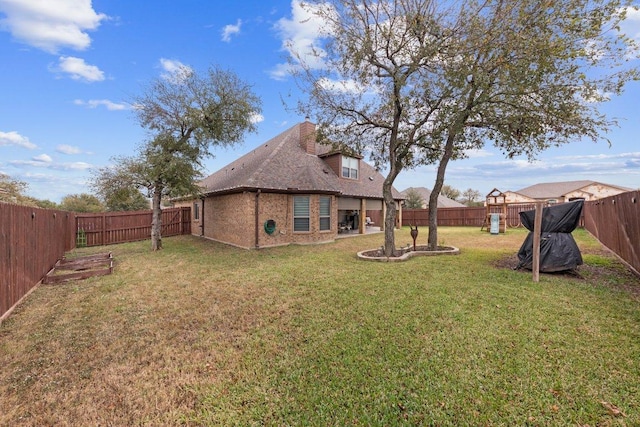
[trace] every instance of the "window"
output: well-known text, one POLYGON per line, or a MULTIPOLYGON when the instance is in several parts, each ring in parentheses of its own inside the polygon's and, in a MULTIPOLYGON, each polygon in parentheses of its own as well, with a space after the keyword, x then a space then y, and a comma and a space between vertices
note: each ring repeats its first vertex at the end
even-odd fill
POLYGON ((194 220, 199 220, 200 213, 199 210, 199 205, 197 202, 193 204, 193 216, 194 220))
POLYGON ((342 177, 354 179, 358 179, 358 159, 346 156, 342 156, 342 177))
POLYGON ((310 209, 309 196, 294 196, 294 221, 293 232, 306 232, 310 231, 310 209))
POLYGON ((319 226, 320 231, 326 231, 331 229, 331 197, 321 196, 319 200, 319 220, 320 228, 319 226))

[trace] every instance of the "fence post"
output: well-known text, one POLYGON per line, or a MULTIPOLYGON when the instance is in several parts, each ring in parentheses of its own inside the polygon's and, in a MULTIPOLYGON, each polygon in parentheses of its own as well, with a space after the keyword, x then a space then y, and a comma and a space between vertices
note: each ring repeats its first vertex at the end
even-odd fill
POLYGON ((532 267, 533 279, 534 282, 539 282, 540 262, 540 253, 541 229, 543 206, 543 202, 536 202, 535 208, 535 212, 533 236, 533 263, 532 267))
POLYGON ((107 244, 106 239, 106 214, 103 213, 102 216, 102 244, 105 245, 107 244))

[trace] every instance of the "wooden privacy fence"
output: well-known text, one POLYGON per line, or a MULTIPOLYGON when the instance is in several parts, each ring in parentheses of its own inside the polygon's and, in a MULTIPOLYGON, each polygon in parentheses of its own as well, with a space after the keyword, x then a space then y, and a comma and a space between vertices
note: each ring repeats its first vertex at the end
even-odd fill
MULTIPOLYGON (((150 238, 152 219, 152 211, 123 212, 114 212, 94 214, 76 214, 76 232, 79 245, 96 246, 144 240, 150 238)), ((191 234, 190 207, 185 207, 178 208, 162 209, 162 237, 186 234, 191 234)))
MULTIPOLYGON (((453 208, 438 208, 437 213, 437 224, 443 226, 473 226, 477 227, 488 226, 485 223, 487 212, 485 207, 455 207, 453 208)), ((429 209, 403 209, 402 216, 402 225, 407 226, 411 225, 428 226, 429 222, 429 209)), ((507 212, 506 225, 509 227, 517 227, 521 226, 519 212, 535 209, 535 203, 527 204, 507 204, 507 212)))
POLYGON ((7 315, 10 311, 47 273, 64 253, 74 248, 75 242, 75 218, 73 213, 62 211, 14 205, 0 202, 0 319, 7 315))
POLYGON ((601 243, 614 252, 632 268, 640 276, 640 191, 631 191, 599 200, 586 202, 584 206, 584 214, 585 228, 598 239, 601 243))
MULTIPOLYGON (((102 213, 98 214, 77 214, 70 212, 20 206, 0 202, 0 320, 7 316, 15 305, 36 286, 64 254, 79 245, 94 246, 150 239, 152 211, 102 213)), ((162 216, 162 236, 170 236, 191 233, 190 207, 163 209, 162 216)))

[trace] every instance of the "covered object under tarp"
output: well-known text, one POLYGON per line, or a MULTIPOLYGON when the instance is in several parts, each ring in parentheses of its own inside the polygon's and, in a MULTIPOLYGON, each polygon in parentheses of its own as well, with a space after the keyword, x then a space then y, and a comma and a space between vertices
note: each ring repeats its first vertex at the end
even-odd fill
MULTIPOLYGON (((583 206, 583 199, 543 208, 541 230, 540 253, 540 272, 555 272, 575 269, 579 265, 583 264, 580 251, 571 233, 578 226, 583 206)), ((533 233, 535 217, 535 210, 519 212, 521 223, 530 231, 518 252, 519 263, 518 268, 532 269, 533 259, 533 233)))

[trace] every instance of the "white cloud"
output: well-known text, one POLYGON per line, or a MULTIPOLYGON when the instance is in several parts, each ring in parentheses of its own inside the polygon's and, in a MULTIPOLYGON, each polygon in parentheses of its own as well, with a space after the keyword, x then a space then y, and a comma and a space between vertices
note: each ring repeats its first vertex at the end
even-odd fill
POLYGON ((53 71, 61 72, 69 74, 72 79, 77 80, 82 80, 88 82, 102 81, 105 79, 104 74, 97 66, 87 64, 83 59, 74 57, 60 57, 59 60, 58 67, 53 71))
MULTIPOLYGON (((283 18, 277 21, 275 28, 282 40, 282 50, 286 51, 295 62, 298 62, 296 58, 300 58, 310 67, 314 69, 322 68, 324 64, 323 60, 325 53, 320 44, 321 38, 325 35, 328 27, 325 22, 314 13, 320 6, 305 4, 298 0, 292 0, 291 4, 292 14, 291 19, 283 18)), ((278 64, 271 72, 271 77, 278 80, 283 79, 290 70, 289 64, 278 64)))
POLYGON ((626 59, 640 59, 640 11, 631 6, 626 8, 626 19, 620 23, 620 32, 629 37, 636 44, 629 47, 626 57, 626 59))
POLYGON ((160 60, 160 67, 165 71, 161 75, 161 77, 167 80, 177 82, 192 74, 193 70, 188 66, 177 60, 162 58, 160 60))
POLYGON ((0 0, 0 11, 5 14, 5 18, 0 21, 0 28, 10 32, 15 39, 27 44, 51 53, 57 53, 63 46, 78 50, 86 49, 92 43, 87 31, 96 30, 102 21, 108 18, 105 14, 97 13, 93 8, 90 0, 0 0))
POLYGON ((44 157, 38 156, 33 158, 32 160, 14 160, 7 163, 15 167, 37 167, 55 170, 69 171, 70 170, 87 170, 93 168, 91 164, 84 162, 59 163, 53 162, 49 156, 44 157), (48 157, 50 161, 44 161, 48 157))
POLYGON ((36 167, 45 167, 49 166, 45 163, 40 161, 34 160, 15 160, 7 162, 11 165, 17 167, 31 166, 36 167))
POLYGON ((272 79, 280 81, 286 80, 286 78, 290 75, 296 70, 296 66, 292 64, 286 63, 281 63, 273 67, 269 73, 272 79))
POLYGON ((100 106, 104 106, 107 110, 114 111, 126 110, 130 108, 130 106, 126 104, 120 103, 116 103, 106 99, 98 100, 89 100, 85 101, 78 99, 74 100, 74 105, 84 106, 91 109, 94 109, 100 106))
POLYGON ((4 132, 0 131, 0 146, 6 146, 13 145, 25 148, 32 150, 37 148, 36 144, 31 143, 27 137, 20 135, 17 131, 4 132))
POLYGON ((326 90, 338 93, 364 93, 366 92, 372 95, 378 93, 373 87, 367 87, 352 79, 342 80, 334 80, 322 77, 318 82, 318 86, 319 85, 326 90))
POLYGON ((242 21, 238 19, 236 24, 234 25, 230 24, 223 27, 222 34, 222 40, 225 42, 230 42, 231 40, 232 35, 236 35, 240 33, 242 21))
POLYGON ((558 156, 557 155, 556 159, 569 160, 575 160, 573 161, 582 160, 594 160, 617 159, 627 159, 640 158, 640 152, 630 152, 626 153, 603 154, 585 155, 558 156))
POLYGON ((46 163, 51 163, 53 160, 49 155, 45 154, 41 154, 32 158, 34 161, 46 163))
POLYGON ((84 162, 74 162, 72 163, 64 163, 60 165, 64 170, 87 170, 93 168, 94 166, 88 163, 84 162))
POLYGON ((626 11, 627 15, 626 20, 622 22, 621 27, 621 31, 638 42, 640 42, 640 10, 637 10, 632 7, 628 7, 626 11))
POLYGON ((81 152, 80 148, 78 147, 63 144, 56 146, 56 151, 63 154, 71 155, 76 154, 80 154, 81 152))
POLYGON ((473 158, 481 158, 494 156, 494 153, 491 152, 485 149, 481 148, 482 149, 470 149, 465 151, 465 156, 470 159, 473 158))
POLYGON ((255 124, 260 123, 264 121, 264 117, 262 114, 254 113, 251 117, 251 122, 255 124))

